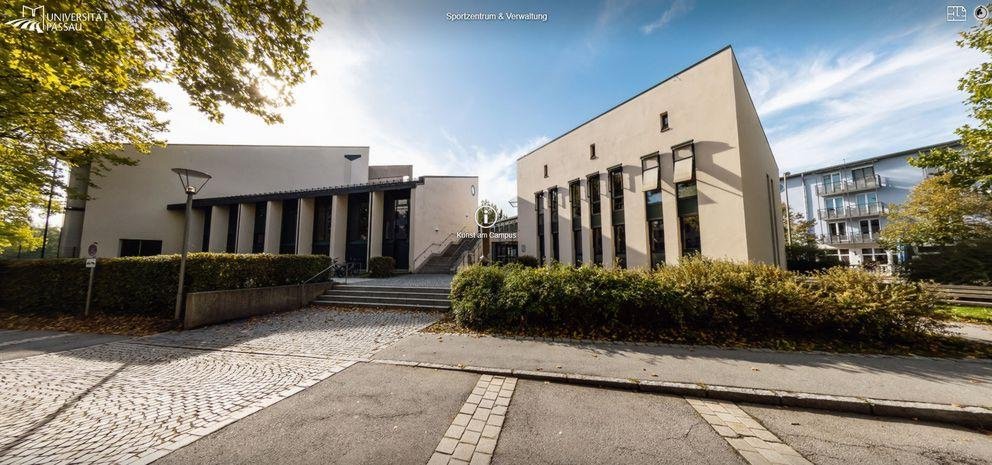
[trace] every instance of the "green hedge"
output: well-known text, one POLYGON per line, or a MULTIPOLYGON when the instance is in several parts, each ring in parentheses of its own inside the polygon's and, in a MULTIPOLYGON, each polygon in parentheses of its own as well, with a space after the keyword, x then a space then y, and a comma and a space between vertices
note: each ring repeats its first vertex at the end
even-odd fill
MULTIPOLYGON (((160 255, 162 256, 98 259, 95 274, 91 311, 168 316, 173 315, 178 279, 179 255, 160 255)), ((85 268, 83 259, 48 259, 44 260, 12 260, 0 261, 0 307, 17 312, 49 313, 80 312, 84 307, 89 270, 85 268)), ((274 286, 300 283, 330 265, 331 259, 327 256, 193 253, 188 256, 186 272, 186 291, 190 292, 274 286)))
POLYGON ((375 278, 386 278, 392 276, 395 271, 396 263, 394 257, 384 256, 376 256, 370 258, 368 267, 370 277, 375 278))
POLYGON ((992 240, 984 240, 975 242, 937 248, 935 253, 921 254, 913 257, 902 264, 900 270, 903 275, 912 280, 930 280, 944 284, 973 285, 988 286, 992 285, 992 240))
POLYGON ((602 329, 610 333, 653 332, 672 333, 704 333, 724 337, 750 339, 835 339, 879 341, 928 335, 940 325, 930 318, 941 304, 938 293, 927 285, 902 281, 889 284, 863 271, 838 267, 803 277, 769 265, 749 264, 693 258, 685 260, 681 265, 662 267, 653 271, 635 271, 584 266, 579 268, 557 265, 531 269, 518 265, 463 268, 454 279, 451 296, 456 322, 471 328, 539 328, 586 333, 591 329, 602 329))

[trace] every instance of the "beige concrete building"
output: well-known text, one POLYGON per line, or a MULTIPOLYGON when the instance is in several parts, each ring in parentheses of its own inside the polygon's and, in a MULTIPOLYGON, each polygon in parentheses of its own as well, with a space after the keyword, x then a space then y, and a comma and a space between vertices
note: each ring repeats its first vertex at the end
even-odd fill
POLYGON ((594 263, 638 267, 677 263, 683 255, 696 253, 715 258, 771 263, 784 267, 785 257, 778 196, 778 169, 732 49, 727 47, 521 157, 517 162, 518 253, 566 263, 594 263))
POLYGON ((138 162, 133 166, 116 166, 95 178, 87 189, 90 167, 74 169, 69 185, 89 199, 69 199, 59 252, 64 257, 86 256, 89 244, 98 243, 98 257, 108 257, 178 253, 181 249, 185 196, 173 168, 191 168, 214 176, 194 198, 189 250, 238 253, 325 254, 364 269, 370 256, 392 256, 399 268, 414 271, 457 239, 458 233, 475 231, 474 215, 478 202, 478 178, 473 176, 413 176, 411 165, 369 166, 369 147, 287 146, 246 146, 173 144, 146 155, 127 150, 124 154, 138 162))

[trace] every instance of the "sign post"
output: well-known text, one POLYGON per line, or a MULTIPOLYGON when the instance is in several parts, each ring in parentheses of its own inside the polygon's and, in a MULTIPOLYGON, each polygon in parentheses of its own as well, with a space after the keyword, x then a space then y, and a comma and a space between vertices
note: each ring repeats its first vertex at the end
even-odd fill
POLYGON ((85 265, 89 270, 89 277, 86 298, 84 313, 84 317, 88 317, 90 312, 90 307, 96 262, 97 247, 97 243, 95 242, 89 246, 88 251, 91 258, 86 258, 85 265))

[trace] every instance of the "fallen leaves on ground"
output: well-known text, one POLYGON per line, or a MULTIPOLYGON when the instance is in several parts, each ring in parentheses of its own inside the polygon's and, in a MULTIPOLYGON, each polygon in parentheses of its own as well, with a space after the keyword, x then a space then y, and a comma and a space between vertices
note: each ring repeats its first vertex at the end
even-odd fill
POLYGON ((149 316, 125 315, 93 314, 87 317, 71 314, 56 314, 52 315, 34 314, 23 314, 6 311, 0 311, 0 329, 15 330, 40 330, 106 334, 133 336, 140 336, 153 334, 164 331, 176 329, 176 325, 171 319, 149 316))

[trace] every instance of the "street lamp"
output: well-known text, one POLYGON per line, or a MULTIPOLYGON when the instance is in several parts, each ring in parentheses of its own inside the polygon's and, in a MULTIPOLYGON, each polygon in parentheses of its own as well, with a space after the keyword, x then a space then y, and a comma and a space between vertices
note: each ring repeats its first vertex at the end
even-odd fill
POLYGON ((181 316, 185 269, 188 249, 188 236, 190 227, 193 196, 200 191, 211 178, 208 174, 196 170, 181 168, 174 168, 171 170, 178 175, 183 189, 187 196, 186 202, 181 257, 175 312, 175 319, 181 321, 181 316))

